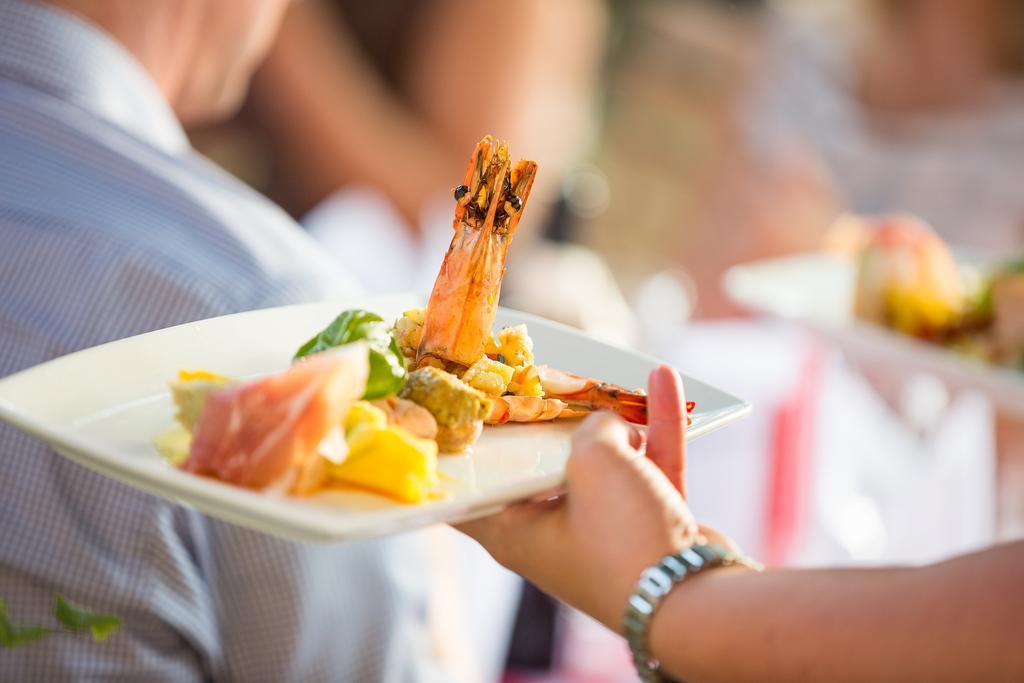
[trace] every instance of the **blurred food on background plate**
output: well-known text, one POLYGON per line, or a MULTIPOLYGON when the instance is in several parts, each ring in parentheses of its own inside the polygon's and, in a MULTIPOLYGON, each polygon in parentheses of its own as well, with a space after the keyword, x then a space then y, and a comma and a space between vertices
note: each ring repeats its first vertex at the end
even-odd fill
POLYGON ((859 318, 923 340, 951 348, 985 361, 1024 370, 1024 255, 1014 260, 982 265, 958 263, 948 245, 924 222, 912 216, 865 217, 848 215, 838 219, 831 235, 831 245, 853 255, 858 262, 854 314, 859 318))

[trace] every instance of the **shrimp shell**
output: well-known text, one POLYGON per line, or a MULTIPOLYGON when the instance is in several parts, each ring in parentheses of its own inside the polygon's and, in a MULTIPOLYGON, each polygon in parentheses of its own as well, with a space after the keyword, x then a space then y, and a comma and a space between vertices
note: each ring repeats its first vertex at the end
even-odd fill
POLYGON ((455 233, 445 256, 429 300, 416 360, 419 367, 433 358, 468 366, 482 357, 490 340, 504 272, 506 255, 533 184, 537 166, 536 162, 523 160, 511 167, 507 144, 486 136, 477 146, 467 168, 463 184, 456 189, 457 204, 453 226, 455 233))

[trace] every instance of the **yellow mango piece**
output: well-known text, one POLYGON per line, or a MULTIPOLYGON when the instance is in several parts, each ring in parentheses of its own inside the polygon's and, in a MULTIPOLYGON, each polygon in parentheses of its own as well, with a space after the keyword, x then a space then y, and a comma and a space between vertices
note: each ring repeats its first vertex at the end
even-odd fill
POLYGON ((924 290, 907 287, 891 287, 886 293, 885 301, 888 320, 895 329, 913 335, 929 330, 940 329, 951 325, 956 319, 960 311, 947 301, 924 290))
POLYGON ((340 465, 328 465, 328 474, 334 480, 364 488, 383 494, 405 503, 418 503, 431 496, 438 486, 437 463, 438 446, 434 441, 416 437, 400 427, 367 427, 355 430, 348 441, 349 455, 340 465))
POLYGON ((383 410, 366 401, 356 401, 349 410, 344 426, 346 438, 350 437, 356 430, 369 427, 387 427, 387 415, 383 410))
POLYGON ((230 381, 229 377, 203 369, 192 370, 180 369, 178 373, 178 382, 205 381, 219 383, 226 383, 230 381))

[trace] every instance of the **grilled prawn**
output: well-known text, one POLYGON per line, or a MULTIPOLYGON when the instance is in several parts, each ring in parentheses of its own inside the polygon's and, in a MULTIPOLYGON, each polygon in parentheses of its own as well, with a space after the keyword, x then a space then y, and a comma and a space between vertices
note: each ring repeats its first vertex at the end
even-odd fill
POLYGON ((502 330, 496 343, 492 333, 508 250, 533 185, 538 164, 524 159, 512 165, 507 144, 487 136, 479 142, 467 166, 463 183, 454 189, 456 203, 454 234, 437 277, 426 310, 408 311, 394 326, 400 346, 416 367, 440 368, 457 375, 485 395, 491 403, 483 418, 487 423, 534 422, 582 416, 599 409, 613 410, 632 423, 647 423, 647 393, 533 364, 532 345, 523 326, 502 330))
POLYGON ((484 355, 486 344, 490 340, 504 272, 506 255, 532 187, 537 169, 535 161, 522 160, 511 166, 507 144, 486 136, 477 146, 468 164, 463 183, 454 190, 457 203, 453 227, 455 234, 445 256, 429 300, 417 356, 418 365, 429 364, 428 358, 469 366, 484 355))

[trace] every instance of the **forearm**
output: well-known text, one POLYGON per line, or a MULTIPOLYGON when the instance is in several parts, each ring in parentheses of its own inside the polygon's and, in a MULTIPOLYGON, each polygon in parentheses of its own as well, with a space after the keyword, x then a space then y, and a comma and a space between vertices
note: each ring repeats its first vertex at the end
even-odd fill
POLYGON ((1024 649, 1020 645, 1024 624, 1024 592, 1020 588, 1024 542, 922 568, 908 569, 774 571, 762 573, 717 569, 680 586, 664 602, 652 623, 651 646, 667 670, 689 681, 725 682, 780 680, 822 681, 989 680, 1021 680, 1024 675, 1024 649))
POLYGON ((536 160, 542 167, 531 195, 531 206, 545 205, 561 182, 568 167, 576 162, 590 140, 595 126, 593 97, 604 53, 607 27, 606 3, 593 0, 520 0, 516 2, 479 2, 475 0, 438 0, 411 46, 404 80, 413 105, 452 149, 463 150, 487 130, 513 143, 516 151, 536 160))

